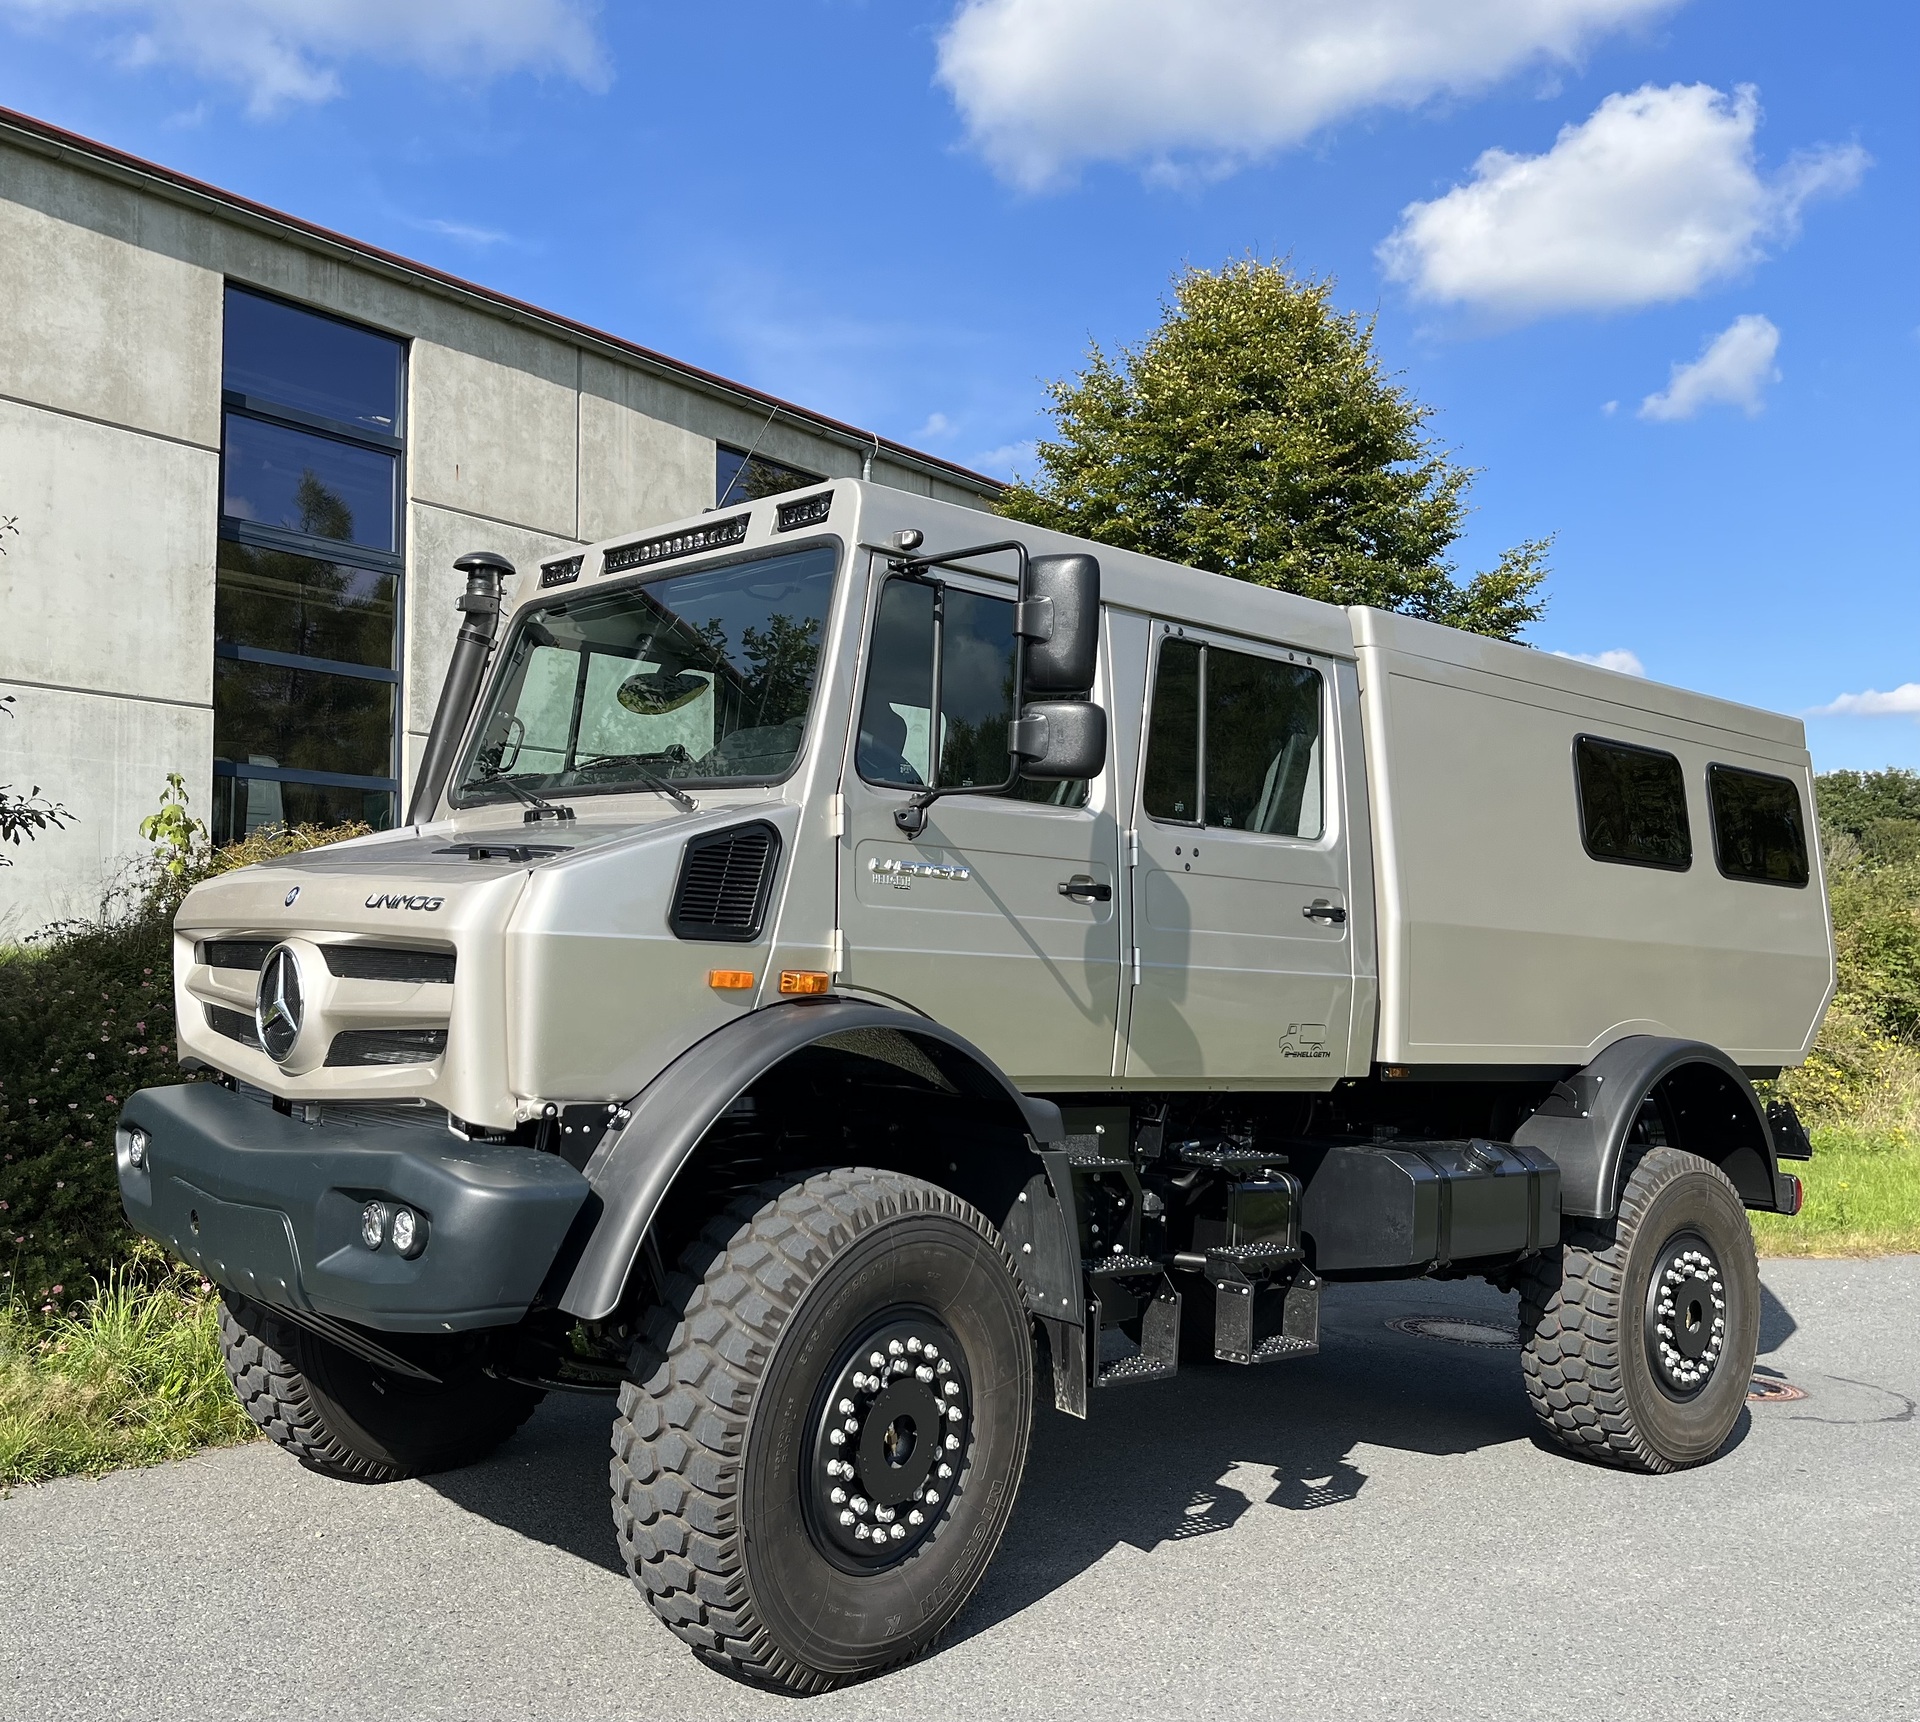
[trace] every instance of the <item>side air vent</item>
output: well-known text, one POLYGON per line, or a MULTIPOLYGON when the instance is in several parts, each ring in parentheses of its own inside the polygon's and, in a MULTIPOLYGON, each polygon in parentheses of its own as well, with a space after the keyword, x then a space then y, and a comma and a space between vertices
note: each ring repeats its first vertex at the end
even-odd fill
POLYGON ((253 1017, 240 1011, 208 1003, 203 1006, 208 1026, 217 1033, 258 1050, 260 1043, 253 1017))
POLYGON ((349 944, 330 944, 321 948, 328 969, 336 977, 379 981, 450 984, 455 980, 455 953, 349 944))
POLYGON ((685 849, 669 917, 670 929, 681 939, 726 942, 749 942, 760 936, 780 847, 778 831, 768 822, 754 821, 690 841, 685 849))
POLYGON ((448 1032, 443 1029, 381 1029, 343 1031, 333 1037, 325 1062, 328 1067, 403 1065, 429 1062, 444 1054, 448 1032))
POLYGON ((259 972, 277 940, 206 940, 199 943, 196 954, 199 961, 212 967, 259 972))

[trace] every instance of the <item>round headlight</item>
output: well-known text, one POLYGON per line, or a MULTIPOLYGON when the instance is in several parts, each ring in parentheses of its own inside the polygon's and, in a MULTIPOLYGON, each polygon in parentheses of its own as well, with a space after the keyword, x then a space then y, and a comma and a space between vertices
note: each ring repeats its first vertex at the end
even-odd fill
POLYGON ((137 1170, 145 1168, 149 1147, 149 1138, 147 1132, 139 1128, 134 1128, 128 1134, 128 1160, 131 1167, 137 1170))
POLYGON ((425 1227, 419 1216, 408 1207, 402 1206, 396 1209, 391 1222, 390 1235, 394 1247, 403 1257, 412 1258, 424 1247, 425 1227))
POLYGON ((385 1204, 374 1200, 364 1206, 361 1218, 361 1237, 368 1250, 378 1250, 385 1239, 388 1220, 388 1210, 385 1204))

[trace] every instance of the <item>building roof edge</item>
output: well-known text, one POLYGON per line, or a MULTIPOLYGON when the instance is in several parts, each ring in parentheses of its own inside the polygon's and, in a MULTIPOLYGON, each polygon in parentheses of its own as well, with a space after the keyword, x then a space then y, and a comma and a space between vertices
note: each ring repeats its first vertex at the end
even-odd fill
POLYGON ((94 169, 143 183, 176 200, 213 207, 316 249, 346 254, 351 260, 561 335, 713 395, 783 416, 841 442, 989 496, 998 495, 1006 486, 989 476, 701 368, 565 316, 321 226, 18 111, 0 105, 0 133, 47 154, 77 156, 94 169))

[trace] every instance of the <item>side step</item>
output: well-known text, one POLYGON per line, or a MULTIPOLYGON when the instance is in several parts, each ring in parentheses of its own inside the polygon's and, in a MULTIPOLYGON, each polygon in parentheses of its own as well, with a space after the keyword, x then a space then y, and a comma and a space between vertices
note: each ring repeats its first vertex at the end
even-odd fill
POLYGON ((1209 1252, 1207 1273, 1215 1292, 1214 1351, 1217 1360, 1248 1365, 1314 1355, 1319 1351, 1319 1298, 1322 1282, 1304 1263, 1296 1263, 1279 1275, 1252 1274, 1228 1252, 1209 1252))
POLYGON ((1138 1347, 1122 1328, 1103 1326, 1101 1298, 1089 1296, 1087 1334, 1094 1387, 1103 1387, 1165 1378, 1177 1374, 1182 1298, 1169 1276, 1155 1268, 1157 1282, 1149 1295, 1141 1295, 1140 1336, 1138 1347))

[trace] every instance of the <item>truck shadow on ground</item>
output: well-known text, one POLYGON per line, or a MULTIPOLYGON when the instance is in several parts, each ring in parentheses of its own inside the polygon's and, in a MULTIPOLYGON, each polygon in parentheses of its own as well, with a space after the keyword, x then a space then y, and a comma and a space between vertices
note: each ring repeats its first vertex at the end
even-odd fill
MULTIPOLYGON (((1230 1531, 1256 1505, 1303 1513, 1357 1498, 1370 1481, 1356 1450, 1381 1447, 1445 1458, 1535 1438, 1516 1350, 1451 1344, 1386 1328, 1394 1317, 1445 1315, 1512 1328, 1515 1301, 1484 1286, 1411 1283, 1329 1288, 1321 1354, 1250 1371, 1216 1364, 1186 1369, 1174 1381, 1100 1391, 1085 1424, 1041 1408, 1019 1506, 994 1566, 950 1637, 967 1638, 1027 1608, 1124 1544, 1142 1551, 1230 1531)), ((607 1459, 612 1406, 608 1399, 555 1395, 494 1460, 424 1480, 453 1505, 609 1571, 620 1572, 608 1496, 607 1459)), ((1760 1354, 1772 1352, 1795 1330, 1792 1316, 1770 1292, 1763 1292, 1760 1354)), ((1751 1426, 1744 1416, 1729 1445, 1738 1446, 1751 1426)))

